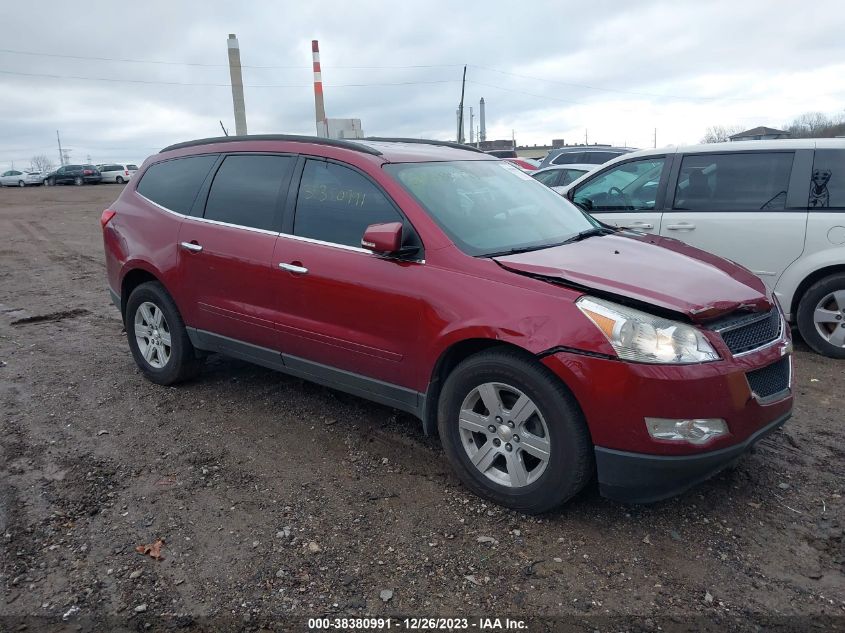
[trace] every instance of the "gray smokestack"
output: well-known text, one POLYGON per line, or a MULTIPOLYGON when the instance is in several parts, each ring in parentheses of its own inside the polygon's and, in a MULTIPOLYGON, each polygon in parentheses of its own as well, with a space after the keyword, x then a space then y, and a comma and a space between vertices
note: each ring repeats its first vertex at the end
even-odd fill
POLYGON ((481 97, 479 105, 479 141, 482 142, 486 141, 486 125, 485 106, 485 102, 483 97, 481 97))
POLYGON ((245 106, 239 44, 235 34, 229 34, 227 42, 234 114, 236 134, 240 136, 248 134, 245 112, 245 106))

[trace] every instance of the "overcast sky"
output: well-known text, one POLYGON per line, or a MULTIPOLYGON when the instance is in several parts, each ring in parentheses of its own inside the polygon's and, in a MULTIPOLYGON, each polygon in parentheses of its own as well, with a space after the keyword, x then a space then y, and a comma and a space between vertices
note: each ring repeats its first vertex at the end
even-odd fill
POLYGON ((811 5, 767 0, 618 2, 586 1, 419 1, 185 2, 147 1, 72 5, 47 1, 3 11, 0 59, 0 168, 28 165, 31 155, 44 153, 57 163, 56 129, 76 162, 140 161, 166 144, 220 134, 219 119, 234 133, 226 44, 227 33, 236 33, 240 41, 249 133, 314 133, 314 116, 310 40, 320 39, 327 116, 361 118, 366 135, 454 139, 462 64, 468 64, 465 107, 486 98, 488 139, 510 138, 513 131, 519 144, 547 144, 554 138, 594 142, 650 147, 657 127, 657 145, 697 143, 709 125, 780 126, 803 112, 818 111, 833 115, 845 112, 845 15, 840 0, 819 0, 811 5), (142 60, 146 63, 82 58, 142 60))

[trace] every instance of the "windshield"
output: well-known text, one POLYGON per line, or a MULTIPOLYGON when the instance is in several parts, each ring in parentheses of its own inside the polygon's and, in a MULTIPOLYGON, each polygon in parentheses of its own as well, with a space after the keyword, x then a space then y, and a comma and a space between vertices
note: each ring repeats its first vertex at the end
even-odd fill
POLYGON ((425 209, 461 250, 472 256, 489 256, 516 251, 534 250, 559 244, 600 224, 563 198, 514 166, 504 161, 455 161, 451 162, 392 164, 383 166, 425 209))

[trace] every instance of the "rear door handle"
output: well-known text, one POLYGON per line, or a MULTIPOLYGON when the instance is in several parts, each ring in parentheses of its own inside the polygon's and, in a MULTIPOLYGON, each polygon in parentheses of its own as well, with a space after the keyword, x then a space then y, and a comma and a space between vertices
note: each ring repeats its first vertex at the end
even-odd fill
POLYGON ((180 245, 183 249, 193 252, 201 252, 204 248, 199 244, 191 242, 181 242, 180 245))
POLYGON ((279 268, 295 274, 308 274, 308 268, 294 264, 283 263, 279 263, 278 266, 279 268))
POLYGON ((694 230, 696 227, 696 225, 692 223, 682 222, 675 224, 670 224, 665 227, 669 230, 694 230))
POLYGON ((653 229, 654 227, 653 223, 639 222, 632 222, 628 224, 621 224, 617 225, 621 228, 638 229, 653 229))

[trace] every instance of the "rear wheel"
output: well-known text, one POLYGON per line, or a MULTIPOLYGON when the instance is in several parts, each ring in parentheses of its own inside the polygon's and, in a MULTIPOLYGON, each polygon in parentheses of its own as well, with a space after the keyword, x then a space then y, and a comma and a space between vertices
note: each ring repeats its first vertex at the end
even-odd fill
POLYGON ((80 176, 78 176, 74 178, 74 184, 78 186, 80 186, 84 184, 84 179, 80 176))
POLYGON ((115 182, 118 184, 124 184, 125 181, 124 181, 123 177, 119 176, 117 176, 115 182))
POLYGON ((173 300, 164 288, 157 282, 148 282, 138 286, 131 294, 127 302, 124 322, 130 348, 137 365, 148 379, 158 384, 167 385, 183 381, 193 377, 199 372, 202 362, 197 356, 188 336, 184 323, 173 300))
POLYGON ((25 182, 23 180, 19 180, 18 182, 18 186, 21 187, 25 187, 25 182))
POLYGON ((504 506, 528 513, 544 512, 561 504, 580 491, 590 478, 593 470, 592 446, 583 416, 573 396, 555 376, 531 357, 516 351, 499 350, 479 353, 462 362, 448 377, 442 390, 438 412, 438 428, 447 458, 463 482, 477 494, 504 506))
POLYGON ((845 359, 845 274, 836 274, 824 278, 814 284, 804 293, 799 304, 797 315, 797 321, 800 333, 809 346, 819 353, 832 358, 845 359))

